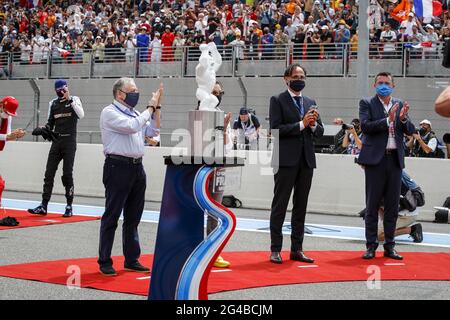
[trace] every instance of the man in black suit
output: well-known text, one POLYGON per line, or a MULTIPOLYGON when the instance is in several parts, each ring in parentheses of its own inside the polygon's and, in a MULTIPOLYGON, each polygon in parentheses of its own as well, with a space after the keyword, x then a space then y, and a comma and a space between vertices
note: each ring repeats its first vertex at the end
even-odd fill
POLYGON ((378 226, 378 212, 382 199, 384 204, 385 213, 383 222, 385 231, 384 256, 399 260, 404 259, 394 250, 395 245, 394 236, 398 214, 402 170, 405 166, 404 161, 403 134, 412 135, 414 131, 414 126, 408 118, 409 104, 391 96, 394 86, 394 79, 390 73, 381 72, 375 78, 376 95, 371 98, 361 99, 359 106, 359 114, 363 136, 362 140, 363 144, 358 160, 359 164, 363 166, 365 171, 366 197, 366 205, 365 228, 367 250, 363 256, 364 259, 371 259, 375 257, 375 253, 378 246, 377 234, 378 226))
POLYGON ((303 95, 302 91, 305 86, 306 73, 303 67, 297 64, 292 64, 285 70, 284 79, 288 89, 277 96, 272 96, 270 102, 270 126, 272 134, 279 137, 275 141, 272 159, 272 165, 274 169, 274 197, 272 202, 270 222, 271 242, 271 252, 270 261, 274 263, 282 263, 281 251, 283 238, 282 229, 291 193, 294 188, 291 223, 292 227, 291 238, 291 250, 290 259, 310 263, 315 261, 307 257, 303 252, 304 225, 308 198, 314 169, 316 165, 313 142, 314 137, 320 138, 324 131, 317 109, 315 101, 303 95))

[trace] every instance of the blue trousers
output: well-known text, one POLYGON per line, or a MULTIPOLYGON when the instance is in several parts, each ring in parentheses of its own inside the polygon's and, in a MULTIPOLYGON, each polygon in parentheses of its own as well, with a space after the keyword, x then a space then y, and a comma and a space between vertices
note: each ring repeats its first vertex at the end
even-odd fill
POLYGON ((124 219, 122 229, 122 234, 123 252, 125 259, 125 264, 130 265, 138 261, 141 253, 138 234, 138 226, 140 222, 144 207, 146 184, 146 174, 142 164, 132 164, 116 159, 106 158, 104 165, 103 178, 103 183, 105 187, 105 195, 106 199, 105 208, 105 212, 101 220, 100 234, 99 255, 98 263, 102 266, 112 266, 111 253, 114 241, 115 233, 122 210, 124 219))

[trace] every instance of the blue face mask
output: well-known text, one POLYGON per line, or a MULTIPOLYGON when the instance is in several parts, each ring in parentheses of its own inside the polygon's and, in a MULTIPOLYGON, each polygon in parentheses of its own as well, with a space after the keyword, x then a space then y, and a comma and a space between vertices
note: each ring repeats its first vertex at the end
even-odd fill
POLYGON ((391 95, 393 91, 393 88, 392 88, 386 84, 381 84, 376 87, 376 92, 379 96, 383 97, 387 97, 391 95))
POLYGON ((125 103, 131 107, 134 108, 137 104, 139 100, 139 92, 128 92, 130 93, 126 93, 126 97, 124 100, 125 103))

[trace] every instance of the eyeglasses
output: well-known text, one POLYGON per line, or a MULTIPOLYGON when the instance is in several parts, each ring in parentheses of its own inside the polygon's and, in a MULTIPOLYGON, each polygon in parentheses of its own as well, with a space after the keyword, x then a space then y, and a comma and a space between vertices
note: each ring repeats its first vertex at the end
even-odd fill
POLYGON ((226 92, 222 91, 213 91, 212 94, 216 96, 222 95, 226 92))
POLYGON ((377 82, 377 85, 386 85, 390 86, 392 84, 389 82, 377 82))

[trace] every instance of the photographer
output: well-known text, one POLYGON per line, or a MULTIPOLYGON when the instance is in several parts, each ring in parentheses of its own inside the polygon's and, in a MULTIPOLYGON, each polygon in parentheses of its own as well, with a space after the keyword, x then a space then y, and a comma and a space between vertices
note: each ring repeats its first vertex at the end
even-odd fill
POLYGON ((344 124, 342 125, 342 129, 346 131, 343 139, 342 146, 344 148, 346 148, 347 154, 356 155, 360 153, 362 147, 362 143, 361 139, 362 135, 361 130, 360 123, 359 119, 353 119, 350 125, 344 124))
POLYGON ((438 148, 438 141, 435 134, 432 130, 431 122, 425 118, 424 120, 420 122, 420 128, 417 132, 413 134, 413 138, 407 143, 408 147, 412 149, 413 156, 417 157, 440 158, 444 157, 443 151, 438 148))
MULTIPOLYGON (((424 193, 414 180, 403 170, 401 178, 401 191, 399 212, 395 230, 395 236, 408 234, 412 237, 414 242, 419 243, 423 241, 422 225, 416 221, 419 213, 418 207, 422 207, 425 203, 424 193)), ((379 209, 378 237, 379 241, 384 241, 384 229, 383 225, 384 213, 384 206, 382 203, 379 209)))
POLYGON ((253 114, 252 115, 246 107, 242 107, 240 110, 239 117, 235 121, 233 125, 234 135, 237 139, 237 149, 240 149, 240 146, 244 145, 245 150, 258 150, 258 145, 260 125, 258 118, 253 114))

